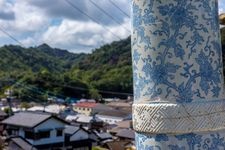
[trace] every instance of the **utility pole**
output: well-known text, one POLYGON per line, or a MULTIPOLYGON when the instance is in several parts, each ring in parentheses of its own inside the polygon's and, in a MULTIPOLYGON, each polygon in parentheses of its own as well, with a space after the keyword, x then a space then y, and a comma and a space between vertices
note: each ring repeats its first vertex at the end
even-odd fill
POLYGON ((220 38, 220 30, 218 14, 218 0, 132 0, 132 45, 133 67, 134 91, 133 118, 133 125, 136 132, 136 145, 138 150, 211 150, 225 149, 225 107, 224 84, 222 57, 222 52, 220 38))
POLYGON ((6 97, 9 108, 9 116, 13 115, 12 104, 12 98, 13 90, 12 89, 8 89, 6 93, 7 99, 6 97))

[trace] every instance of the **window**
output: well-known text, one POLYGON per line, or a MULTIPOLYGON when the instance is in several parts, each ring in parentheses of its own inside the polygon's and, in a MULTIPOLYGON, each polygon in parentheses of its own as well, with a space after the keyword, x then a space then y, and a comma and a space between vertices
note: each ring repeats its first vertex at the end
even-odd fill
POLYGON ((85 110, 85 108, 82 109, 85 110))
POLYGON ((57 132, 56 135, 58 137, 63 135, 63 130, 61 129, 57 129, 56 132, 57 132))
POLYGON ((39 137, 42 138, 49 138, 50 136, 50 131, 40 131, 39 133, 39 137))
POLYGON ((17 130, 11 130, 11 134, 13 135, 17 135, 15 136, 19 135, 19 131, 17 130))
POLYGON ((25 138, 28 139, 34 139, 34 137, 35 137, 33 132, 31 131, 25 131, 25 138))

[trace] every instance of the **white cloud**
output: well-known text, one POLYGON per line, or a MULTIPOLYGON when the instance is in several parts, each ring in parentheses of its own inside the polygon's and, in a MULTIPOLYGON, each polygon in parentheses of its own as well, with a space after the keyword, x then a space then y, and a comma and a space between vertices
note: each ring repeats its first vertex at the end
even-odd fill
MULTIPOLYGON (((91 48, 93 48, 103 44, 103 42, 106 43, 112 42, 113 40, 117 40, 119 39, 112 34, 113 33, 114 33, 121 38, 126 38, 129 34, 125 29, 120 26, 106 27, 93 22, 85 22, 77 21, 66 19, 65 18, 59 26, 53 26, 49 27, 47 31, 43 34, 43 40, 51 45, 53 45, 56 47, 66 48, 74 50, 80 49, 89 50, 90 52, 91 48), (106 30, 110 30, 112 32, 110 32, 106 30)), ((127 20, 125 25, 129 24, 129 20, 127 20)))
MULTIPOLYGON (((49 25, 49 21, 51 21, 46 16, 40 9, 30 5, 25 1, 19 1, 21 2, 16 1, 13 3, 11 3, 6 0, 0 0, 0 8, 3 7, 8 9, 8 11, 14 12, 15 16, 15 18, 10 20, 6 19, 0 19, 1 28, 7 32, 12 36, 22 43, 26 46, 32 46, 36 44, 36 42, 35 41, 39 38, 35 36, 46 30, 49 25)), ((13 44, 18 44, 9 37, 3 33, 1 31, 0 33, 0 37, 3 38, 3 37, 7 39, 13 44)), ((0 44, 5 44, 5 42, 1 41, 0 44)))
MULTIPOLYGON (((112 20, 98 12, 98 10, 86 0, 80 0, 76 5, 80 4, 80 8, 85 12, 89 14, 101 23, 102 25, 96 23, 91 21, 87 17, 82 15, 74 9, 64 1, 58 0, 36 0, 16 1, 0 0, 0 21, 1 27, 18 40, 22 43, 27 46, 31 46, 38 45, 42 43, 47 43, 54 47, 66 48, 68 49, 80 51, 89 51, 94 48, 105 43, 111 42, 119 39, 109 32, 110 31, 105 30, 103 26, 121 38, 125 38, 130 34, 121 26, 117 24, 112 24, 112 20), (9 20, 1 18, 1 11, 4 7, 5 12, 14 12, 14 19, 9 20), (56 24, 51 24, 56 19, 63 21, 56 24)), ((129 27, 129 19, 122 15, 117 9, 117 11, 109 4, 108 0, 103 0, 98 4, 121 21, 124 25, 129 27)), ((127 4, 127 0, 116 0, 115 2, 119 5, 127 5, 122 9, 126 10, 130 10, 127 4)), ((0 32, 0 38, 5 38, 14 45, 17 42, 12 42, 12 39, 11 39, 3 33, 0 32)), ((6 43, 4 39, 0 43, 2 45, 6 43)))
MULTIPOLYGON (((125 28, 130 29, 130 19, 128 18, 116 8, 107 0, 99 0, 97 4, 114 17, 119 20, 122 26, 117 24, 113 20, 106 16, 101 12, 87 0, 69 0, 72 2, 86 13, 100 22, 102 24, 100 25, 94 22, 74 9, 63 0, 17 0, 0 0, 0 21, 1 27, 11 34, 13 36, 27 46, 32 46, 47 43, 54 47, 64 48, 78 52, 82 51, 86 52, 105 43, 109 43, 118 39, 115 35, 119 36, 121 38, 125 38, 131 34, 125 28), (60 20, 55 24, 51 24, 56 20, 60 20), (105 29, 106 27, 110 32, 105 29)), ((113 0, 120 8, 129 13, 131 0, 113 0)), ((0 33, 0 38, 6 40, 0 40, 0 44, 11 43, 15 44, 10 38, 1 32, 0 33)), ((225 12, 225 0, 219 0, 220 8, 219 12, 225 12)))
MULTIPOLYGON (((90 19, 85 15, 84 15, 78 11, 75 7, 76 7, 87 14, 92 18, 99 21, 101 24, 108 25, 112 25, 117 24, 113 20, 106 15, 88 0, 68 0, 72 5, 66 2, 68 1, 64 0, 27 0, 27 2, 31 5, 41 9, 47 16, 52 17, 63 17, 63 18, 75 20, 80 21, 87 21, 90 19)), ((116 9, 109 1, 110 0, 100 0, 96 2, 96 0, 93 0, 94 4, 95 3, 118 21, 122 23, 125 17, 121 12, 116 9)), ((123 10, 129 13, 129 5, 128 0, 113 0, 116 4, 120 6, 123 10)))

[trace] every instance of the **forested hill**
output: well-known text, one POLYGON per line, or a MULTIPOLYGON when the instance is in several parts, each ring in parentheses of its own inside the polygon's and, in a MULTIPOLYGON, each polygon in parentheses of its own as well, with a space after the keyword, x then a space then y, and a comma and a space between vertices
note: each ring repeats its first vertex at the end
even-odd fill
POLYGON ((0 72, 9 72, 16 71, 21 72, 31 70, 29 71, 37 72, 44 68, 50 71, 57 72, 61 72, 71 68, 71 65, 75 62, 80 60, 78 59, 84 55, 82 54, 74 54, 70 53, 66 50, 54 49, 45 44, 32 48, 23 48, 19 46, 8 45, 1 48, 0 49, 0 72))
MULTIPOLYGON (((43 44, 37 47, 25 48, 11 45, 5 46, 0 48, 0 81, 1 93, 4 89, 13 85, 15 91, 15 95, 19 95, 24 100, 42 100, 46 99, 46 95, 56 96, 64 98, 69 97, 79 98, 84 97, 90 98, 111 97, 122 97, 124 98, 128 95, 125 93, 132 93, 132 78, 131 55, 131 51, 130 36, 126 39, 102 46, 95 50, 90 54, 77 54, 71 53, 66 50, 56 49, 58 48, 52 48, 46 44, 43 44)), ((223 50, 225 54, 225 28, 221 29, 223 50)), ((224 63, 225 61, 225 56, 224 57, 224 63)))
POLYGON ((19 46, 9 45, 0 48, 0 83, 1 93, 3 93, 4 89, 13 85, 16 95, 20 95, 23 99, 28 100, 32 97, 34 99, 44 99, 48 93, 48 95, 66 97, 73 97, 78 98, 83 97, 94 98, 98 98, 102 95, 105 97, 126 97, 126 93, 132 93, 132 78, 130 46, 130 38, 106 45, 105 45, 98 49, 94 50, 92 54, 77 54, 71 53, 66 50, 56 49, 58 48, 52 48, 46 44, 43 44, 37 47, 23 48, 19 46), (109 93, 113 91, 117 93, 109 93), (116 92, 123 93, 121 95, 116 92))

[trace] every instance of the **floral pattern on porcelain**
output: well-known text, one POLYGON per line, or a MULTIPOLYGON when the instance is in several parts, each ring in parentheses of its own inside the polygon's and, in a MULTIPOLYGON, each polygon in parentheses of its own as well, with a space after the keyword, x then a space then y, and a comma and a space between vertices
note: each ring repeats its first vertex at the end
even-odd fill
POLYGON ((156 101, 166 101, 180 103, 190 103, 195 101, 207 99, 207 100, 222 99, 223 93, 222 61, 221 54, 221 48, 219 30, 217 0, 133 0, 133 31, 132 39, 133 65, 134 87, 135 103, 145 99, 149 102, 156 101))
POLYGON ((213 132, 208 134, 204 134, 194 133, 179 135, 164 135, 161 140, 156 140, 158 135, 154 135, 140 134, 136 133, 136 145, 138 150, 224 150, 225 148, 225 142, 224 138, 225 136, 225 132, 221 131, 220 133, 213 132))

